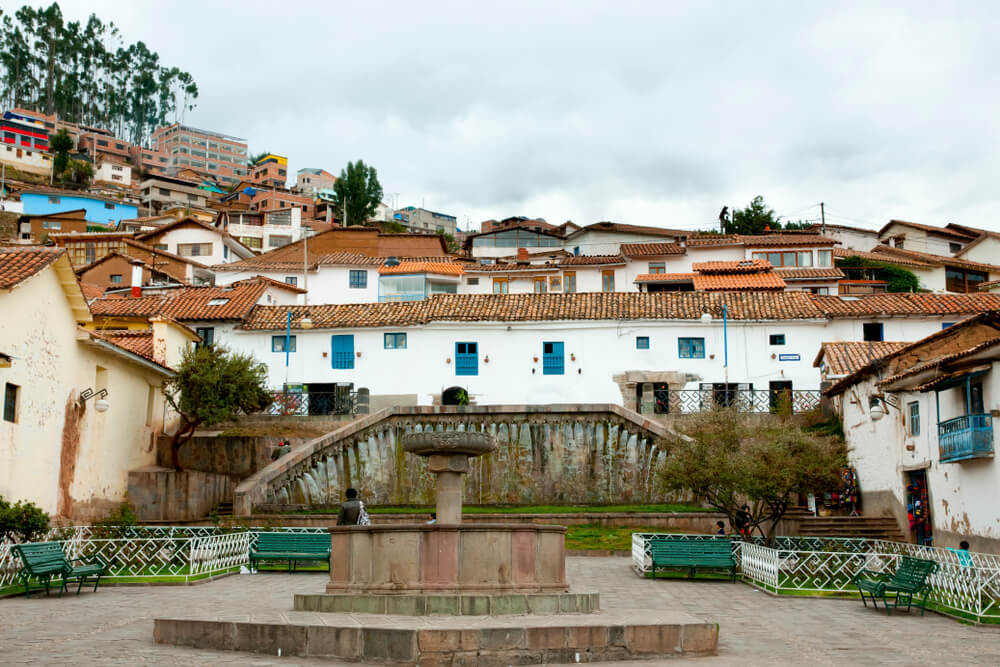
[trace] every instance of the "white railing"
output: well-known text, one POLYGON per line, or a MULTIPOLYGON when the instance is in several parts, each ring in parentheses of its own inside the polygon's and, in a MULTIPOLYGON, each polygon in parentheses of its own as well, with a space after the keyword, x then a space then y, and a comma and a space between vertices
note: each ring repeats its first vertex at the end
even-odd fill
MULTIPOLYGON (((774 548, 765 546, 762 541, 744 542, 734 540, 733 549, 743 580, 776 594, 819 595, 857 595, 853 579, 861 570, 894 573, 902 556, 912 556, 938 562, 939 570, 929 578, 928 607, 972 622, 1000 623, 1000 555, 960 552, 947 549, 860 538, 778 537, 774 548)), ((634 533, 632 546, 633 567, 640 576, 646 576, 650 570, 649 543, 662 539, 680 539, 686 536, 634 533)), ((707 539, 713 536, 697 535, 686 538, 707 539)))
MULTIPOLYGON (((58 541, 68 559, 98 557, 109 565, 105 578, 112 580, 153 579, 183 582, 233 570, 249 563, 249 553, 256 545, 258 533, 264 531, 326 533, 326 528, 306 527, 256 528, 228 531, 211 526, 155 526, 111 527, 76 526, 49 531, 43 541, 58 541)), ((20 560, 12 551, 12 544, 0 544, 0 590, 19 585, 20 560)))

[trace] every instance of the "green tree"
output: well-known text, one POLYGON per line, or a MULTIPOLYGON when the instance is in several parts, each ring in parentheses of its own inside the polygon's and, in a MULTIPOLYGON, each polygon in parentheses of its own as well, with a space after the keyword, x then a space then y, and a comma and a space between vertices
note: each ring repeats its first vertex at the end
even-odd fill
POLYGON ((338 214, 343 215, 345 210, 345 201, 347 218, 343 224, 364 225, 374 216, 375 211, 383 196, 383 190, 374 167, 368 166, 360 159, 353 163, 349 162, 345 168, 341 170, 340 176, 333 185, 334 195, 333 201, 334 211, 338 214))
POLYGON ((735 522, 737 513, 744 503, 750 505, 751 525, 773 542, 777 526, 795 493, 820 492, 836 487, 847 455, 843 439, 804 429, 799 420, 790 416, 787 407, 779 415, 748 415, 731 408, 721 409, 689 416, 676 424, 679 430, 667 444, 669 455, 661 471, 664 489, 671 492, 688 491, 728 516, 731 524, 735 522))
POLYGON ((442 230, 436 233, 441 236, 445 239, 448 251, 452 253, 458 252, 459 248, 459 245, 453 235, 447 233, 442 230))
POLYGON ((762 196, 757 195, 746 208, 735 210, 730 218, 725 221, 726 233, 752 235, 764 233, 768 229, 775 231, 782 229, 778 217, 773 209, 768 208, 762 196))
POLYGON ((82 188, 87 186, 91 182, 94 172, 93 167, 90 163, 83 160, 70 160, 61 175, 62 184, 71 184, 82 188))
POLYGON ((12 539, 19 542, 30 542, 42 538, 49 529, 49 515, 31 502, 21 501, 11 504, 0 495, 0 544, 12 539))
POLYGON ((191 439, 198 428, 230 420, 241 414, 252 414, 267 409, 272 400, 267 388, 267 367, 251 355, 231 352, 222 345, 204 345, 185 352, 174 376, 165 383, 165 393, 168 404, 180 417, 181 422, 171 440, 172 465, 180 471, 179 454, 181 447, 191 439))
POLYGON ((61 129, 51 137, 49 144, 50 150, 55 156, 53 160, 53 170, 55 175, 61 175, 65 170, 69 161, 69 152, 73 147, 73 140, 65 129, 61 129))
POLYGON ((247 164, 248 167, 253 167, 256 163, 262 159, 270 153, 269 151, 265 151, 257 154, 251 155, 250 154, 247 164))
POLYGON ((921 291, 919 280, 915 274, 907 269, 883 262, 874 261, 856 256, 850 256, 836 259, 836 266, 845 271, 849 278, 858 279, 884 280, 887 284, 885 291, 895 293, 909 293, 921 291))

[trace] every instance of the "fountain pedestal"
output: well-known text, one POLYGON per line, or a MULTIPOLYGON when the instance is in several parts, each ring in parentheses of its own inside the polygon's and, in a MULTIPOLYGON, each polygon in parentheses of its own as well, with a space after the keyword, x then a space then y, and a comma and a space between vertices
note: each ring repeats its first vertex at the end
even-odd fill
POLYGON ((404 451, 428 458, 428 470, 436 476, 436 524, 382 524, 363 527, 349 526, 330 528, 332 554, 328 593, 360 592, 369 593, 522 593, 559 592, 568 590, 565 575, 565 527, 528 524, 484 524, 462 525, 463 476, 469 472, 469 459, 492 451, 496 445, 491 435, 477 432, 425 432, 403 436, 401 445, 404 451))

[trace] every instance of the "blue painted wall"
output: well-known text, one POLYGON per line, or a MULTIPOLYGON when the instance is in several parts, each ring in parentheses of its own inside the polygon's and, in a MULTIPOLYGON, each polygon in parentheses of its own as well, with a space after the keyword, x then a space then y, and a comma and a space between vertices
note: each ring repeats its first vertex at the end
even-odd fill
POLYGON ((22 193, 21 198, 25 215, 35 215, 56 213, 82 209, 86 210, 85 219, 90 222, 112 225, 123 219, 130 219, 138 216, 138 208, 135 204, 106 202, 102 199, 90 197, 84 193, 69 195, 22 193))

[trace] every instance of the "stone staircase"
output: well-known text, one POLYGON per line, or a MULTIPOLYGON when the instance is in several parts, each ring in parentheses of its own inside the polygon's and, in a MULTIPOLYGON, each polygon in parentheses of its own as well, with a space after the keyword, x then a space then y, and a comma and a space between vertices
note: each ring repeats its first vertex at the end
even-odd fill
POLYGON ((890 517, 846 516, 833 516, 829 517, 802 517, 800 524, 799 531, 801 535, 828 537, 852 537, 889 540, 903 542, 907 541, 901 531, 895 519, 890 517))

